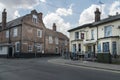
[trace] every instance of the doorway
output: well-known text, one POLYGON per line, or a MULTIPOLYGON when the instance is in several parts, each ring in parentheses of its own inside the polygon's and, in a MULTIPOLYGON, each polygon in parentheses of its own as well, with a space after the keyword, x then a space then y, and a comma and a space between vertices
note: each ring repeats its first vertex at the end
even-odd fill
POLYGON ((12 57, 13 49, 14 48, 10 47, 8 49, 8 56, 11 57, 12 57))

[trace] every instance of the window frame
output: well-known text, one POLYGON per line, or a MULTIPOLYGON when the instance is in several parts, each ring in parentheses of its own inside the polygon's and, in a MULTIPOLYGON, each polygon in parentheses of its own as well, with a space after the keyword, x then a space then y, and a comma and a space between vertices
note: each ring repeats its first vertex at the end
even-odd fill
POLYGON ((6 38, 9 38, 9 30, 6 30, 6 38))
POLYGON ((43 38, 42 37, 42 30, 41 29, 37 29, 37 37, 43 38))
POLYGON ((32 45, 28 45, 28 52, 32 52, 33 50, 33 46, 32 45))
POLYGON ((18 35, 18 28, 14 28, 13 31, 13 37, 17 37, 18 35))
POLYGON ((16 42, 15 45, 15 50, 16 52, 20 52, 20 42, 16 42), (18 45, 19 43, 19 47, 18 45), (19 49, 18 50, 18 48, 19 48, 19 49))

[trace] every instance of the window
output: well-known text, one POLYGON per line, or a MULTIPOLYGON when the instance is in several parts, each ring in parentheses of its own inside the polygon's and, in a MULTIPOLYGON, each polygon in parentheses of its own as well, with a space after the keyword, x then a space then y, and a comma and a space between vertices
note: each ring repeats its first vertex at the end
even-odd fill
POLYGON ((35 23, 37 23, 37 15, 33 15, 32 17, 32 21, 35 23))
POLYGON ((72 47, 73 50, 71 51, 76 52, 76 44, 73 44, 73 49, 72 47))
POLYGON ((79 39, 79 32, 75 32, 75 39, 79 39))
POLYGON ((42 45, 38 44, 40 45, 37 45, 37 52, 42 52, 42 45))
POLYGON ((113 42, 112 43, 112 54, 115 55, 117 54, 117 45, 115 41, 113 42))
POLYGON ((20 50, 20 43, 18 42, 15 43, 15 48, 16 52, 19 52, 20 50))
POLYGON ((56 47, 56 53, 59 53, 58 47, 56 47))
POLYGON ((13 30, 13 37, 16 37, 18 34, 18 30, 19 29, 15 28, 13 30))
POLYGON ((84 33, 81 33, 81 39, 84 39, 84 33))
POLYGON ((55 39, 55 43, 58 44, 59 44, 57 36, 55 39))
POLYGON ((65 40, 65 46, 67 46, 68 42, 69 41, 65 40))
POLYGON ((81 52, 81 44, 78 44, 78 52, 81 52))
POLYGON ((32 45, 28 45, 28 51, 31 52, 32 52, 32 45))
POLYGON ((49 43, 53 43, 53 41, 52 36, 49 36, 49 43))
POLYGON ((106 26, 104 29, 104 36, 107 37, 112 36, 112 26, 106 26))
POLYGON ((6 33, 6 38, 9 38, 9 30, 7 30, 6 33))
POLYGON ((94 30, 91 30, 91 40, 94 40, 94 30))
POLYGON ((109 42, 104 42, 103 45, 103 52, 109 52, 109 42))
POLYGON ((38 29, 37 29, 37 36, 41 38, 42 36, 42 30, 38 29))
POLYGON ((99 42, 97 49, 98 47, 98 52, 101 52, 101 44, 99 42))
POLYGON ((2 51, 2 46, 0 46, 0 51, 2 51))

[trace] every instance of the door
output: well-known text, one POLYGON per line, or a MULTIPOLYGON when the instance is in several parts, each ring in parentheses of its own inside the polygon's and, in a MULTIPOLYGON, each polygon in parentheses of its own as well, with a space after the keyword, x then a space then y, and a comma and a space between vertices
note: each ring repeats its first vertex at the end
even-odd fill
POLYGON ((12 47, 9 47, 8 53, 9 57, 12 57, 13 49, 12 47))

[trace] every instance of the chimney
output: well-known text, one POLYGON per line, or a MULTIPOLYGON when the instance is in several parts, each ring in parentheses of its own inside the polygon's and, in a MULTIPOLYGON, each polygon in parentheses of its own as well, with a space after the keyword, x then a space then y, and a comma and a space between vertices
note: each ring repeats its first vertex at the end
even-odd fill
POLYGON ((39 12, 41 13, 38 13, 40 19, 42 20, 43 13, 39 12))
POLYGON ((6 26, 6 23, 7 13, 5 8, 2 13, 2 28, 3 30, 6 26))
POLYGON ((56 31, 56 25, 57 24, 53 23, 53 31, 56 31))
POLYGON ((101 16, 101 11, 100 13, 99 8, 96 8, 95 15, 95 22, 100 21, 100 16, 101 18, 100 14, 101 16))

